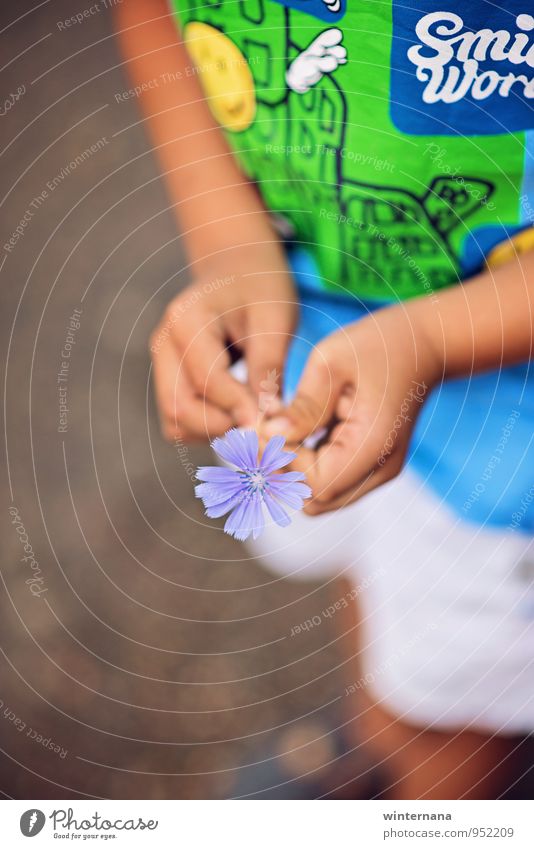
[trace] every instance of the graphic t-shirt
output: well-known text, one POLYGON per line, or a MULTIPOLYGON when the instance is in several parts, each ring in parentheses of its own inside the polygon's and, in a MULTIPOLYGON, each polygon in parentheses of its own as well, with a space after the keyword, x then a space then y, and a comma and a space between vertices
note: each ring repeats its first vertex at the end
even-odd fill
MULTIPOLYGON (((193 63, 184 73, 198 74, 211 107, 246 172, 256 182, 266 204, 289 227, 299 248, 293 263, 302 298, 301 321, 291 352, 287 372, 289 392, 294 387, 309 349, 326 334, 378 305, 425 294, 458 282, 480 270, 493 249, 511 235, 534 226, 534 11, 531 0, 512 0, 500 5, 487 0, 430 2, 426 0, 171 0, 193 63)), ((439 495, 465 519, 534 533, 534 371, 527 364, 462 380, 446 381, 424 405, 412 442, 410 462, 439 495)))
POLYGON ((211 105, 246 171, 257 183, 267 206, 289 221, 299 243, 307 245, 317 263, 323 286, 377 301, 402 299, 450 285, 480 269, 489 250, 512 232, 534 223, 534 14, 530 0, 510 0, 505 4, 448 0, 441 4, 418 0, 173 0, 187 45, 211 105))

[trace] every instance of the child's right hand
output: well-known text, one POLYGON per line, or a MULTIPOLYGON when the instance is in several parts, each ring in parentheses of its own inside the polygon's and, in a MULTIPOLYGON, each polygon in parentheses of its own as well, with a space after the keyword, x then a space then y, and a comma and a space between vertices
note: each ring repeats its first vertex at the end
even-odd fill
POLYGON ((238 263, 228 263, 232 271, 225 272, 204 270, 203 275, 171 301, 150 339, 150 349, 153 363, 156 395, 163 435, 170 440, 212 439, 234 426, 255 426, 258 413, 258 398, 261 383, 274 370, 281 374, 287 348, 297 315, 297 301, 291 276, 288 270, 280 265, 278 252, 266 258, 260 245, 253 260, 240 259, 238 263), (247 364, 248 385, 241 384, 229 373, 230 355, 227 347, 229 342, 242 352, 247 364))

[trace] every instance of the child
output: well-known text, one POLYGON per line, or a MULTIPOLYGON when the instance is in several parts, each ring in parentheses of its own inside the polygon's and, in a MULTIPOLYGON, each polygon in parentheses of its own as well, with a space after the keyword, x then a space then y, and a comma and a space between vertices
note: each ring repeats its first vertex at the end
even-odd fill
POLYGON ((389 769, 390 795, 399 798, 495 798, 514 783, 519 739, 534 730, 533 479, 534 382, 528 363, 532 351, 534 182, 534 19, 523 0, 511 0, 505 10, 485 0, 464 4, 450 0, 438 12, 428 0, 238 0, 172 0, 125 0, 117 9, 119 35, 187 246, 193 283, 172 301, 151 339, 156 395, 166 438, 210 439, 233 426, 257 427, 262 383, 283 372, 286 407, 271 403, 262 435, 281 433, 299 446, 297 466, 305 470, 313 492, 306 513, 290 530, 257 541, 273 568, 309 574, 348 563, 361 607, 363 670, 353 689, 366 697, 359 723, 375 756, 389 769), (230 372, 229 342, 243 354, 249 379, 243 385, 230 372), (323 427, 328 433, 315 449, 302 447, 305 439, 323 427))

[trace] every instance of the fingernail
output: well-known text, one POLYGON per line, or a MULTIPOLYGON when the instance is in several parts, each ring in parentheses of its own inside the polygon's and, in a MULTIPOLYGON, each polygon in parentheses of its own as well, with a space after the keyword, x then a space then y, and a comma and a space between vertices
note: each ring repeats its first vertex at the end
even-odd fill
POLYGON ((263 429, 264 433, 271 436, 286 434, 291 427, 291 421, 286 417, 276 417, 264 422, 263 429))

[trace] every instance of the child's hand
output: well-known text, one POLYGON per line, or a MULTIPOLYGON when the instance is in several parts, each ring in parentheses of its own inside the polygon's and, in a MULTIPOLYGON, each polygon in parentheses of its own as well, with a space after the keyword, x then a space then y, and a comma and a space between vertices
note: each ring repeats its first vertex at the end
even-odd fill
POLYGON ((397 475, 402 467, 414 423, 423 402, 442 373, 443 359, 438 350, 440 341, 430 342, 424 331, 424 301, 413 308, 411 304, 383 309, 358 322, 333 333, 317 346, 310 357, 293 402, 285 411, 265 423, 263 436, 283 433, 289 441, 299 443, 323 426, 329 428, 327 439, 314 450, 301 446, 294 467, 305 472, 313 494, 304 511, 313 515, 344 506, 397 475))
POLYGON ((266 256, 260 247, 254 262, 231 263, 232 271, 208 273, 178 295, 170 304, 151 337, 150 346, 153 362, 156 396, 164 437, 187 440, 212 438, 235 426, 256 426, 260 385, 275 370, 279 375, 282 371, 286 350, 296 318, 297 306, 291 275, 279 265, 278 254, 266 256), (230 357, 227 347, 229 342, 242 351, 247 364, 249 385, 243 385, 229 374, 230 357))

